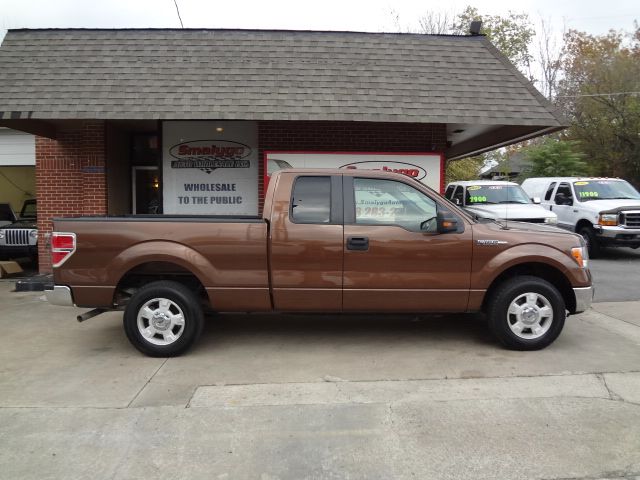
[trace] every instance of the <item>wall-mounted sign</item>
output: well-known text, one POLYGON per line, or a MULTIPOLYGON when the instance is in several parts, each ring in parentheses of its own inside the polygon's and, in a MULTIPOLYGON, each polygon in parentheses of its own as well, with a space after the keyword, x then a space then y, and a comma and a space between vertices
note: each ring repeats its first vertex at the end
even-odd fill
POLYGON ((360 152, 356 153, 310 152, 266 152, 265 157, 267 178, 275 171, 286 168, 334 168, 372 170, 379 170, 405 174, 420 181, 437 191, 441 193, 443 186, 443 157, 438 153, 376 153, 360 152))
POLYGON ((164 214, 234 215, 258 215, 258 181, 257 126, 255 122, 179 121, 163 122, 163 186, 164 214))

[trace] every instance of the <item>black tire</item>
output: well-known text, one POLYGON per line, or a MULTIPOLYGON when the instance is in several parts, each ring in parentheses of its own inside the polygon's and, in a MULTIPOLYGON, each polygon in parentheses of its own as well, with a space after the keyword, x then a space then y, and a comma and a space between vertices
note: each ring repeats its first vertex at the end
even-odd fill
POLYGON ((202 332, 204 321, 204 317, 199 298, 184 285, 173 281, 156 281, 143 287, 132 296, 124 312, 123 324, 126 335, 134 347, 146 355, 153 357, 172 357, 182 354, 195 342, 202 332), (138 316, 146 305, 150 312, 154 312, 154 316, 142 315, 140 319, 142 327, 139 327, 138 316), (157 332, 152 336, 145 337, 142 331, 144 326, 153 328, 150 332, 157 332), (179 317, 183 317, 183 325, 174 325, 174 321, 179 323, 179 317), (154 300, 165 299, 164 306, 154 300), (175 340, 170 339, 177 336, 175 340))
POLYGON ((585 241, 587 245, 589 256, 591 258, 596 258, 600 255, 601 251, 601 246, 597 237, 592 227, 586 226, 580 229, 578 233, 582 236, 585 241))
MULTIPOLYGON (((566 308, 564 300, 557 288, 550 283, 538 277, 524 275, 508 279, 497 287, 493 292, 486 311, 489 328, 499 341, 509 349, 525 351, 543 349, 552 343, 560 334, 564 326, 566 315, 566 308), (526 338, 524 337, 537 335, 533 330, 535 326, 522 330, 519 337, 510 326, 519 322, 515 314, 508 314, 511 303, 519 301, 527 293, 532 293, 537 295, 539 304, 535 306, 541 308, 545 307, 544 299, 553 313, 552 317, 542 317, 542 324, 539 328, 547 330, 537 338, 526 338)), ((529 305, 527 298, 525 305, 529 305)))

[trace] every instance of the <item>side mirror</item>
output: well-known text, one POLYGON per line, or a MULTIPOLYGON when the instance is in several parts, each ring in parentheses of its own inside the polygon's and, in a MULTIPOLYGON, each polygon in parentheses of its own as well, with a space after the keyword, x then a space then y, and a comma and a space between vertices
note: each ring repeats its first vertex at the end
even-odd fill
POLYGON ((541 202, 541 198, 539 197, 535 197, 531 198, 531 199, 534 204, 540 204, 541 202))
POLYGON ((458 219, 452 215, 447 212, 437 211, 437 233, 444 233, 457 232, 458 228, 458 219))

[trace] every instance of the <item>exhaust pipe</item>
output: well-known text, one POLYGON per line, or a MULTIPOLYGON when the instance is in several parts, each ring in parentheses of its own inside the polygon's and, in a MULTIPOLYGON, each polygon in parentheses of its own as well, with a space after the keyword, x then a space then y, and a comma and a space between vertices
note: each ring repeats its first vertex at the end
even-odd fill
POLYGON ((101 308, 98 308, 94 309, 77 316, 77 321, 81 323, 89 319, 106 312, 112 310, 110 309, 101 308))

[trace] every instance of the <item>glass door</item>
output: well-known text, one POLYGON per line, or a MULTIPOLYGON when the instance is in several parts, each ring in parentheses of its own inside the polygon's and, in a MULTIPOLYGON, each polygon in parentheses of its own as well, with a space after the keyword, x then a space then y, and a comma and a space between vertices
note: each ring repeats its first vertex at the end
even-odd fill
POLYGON ((159 169, 155 166, 134 166, 132 169, 132 208, 133 214, 161 214, 162 210, 159 185, 159 169))

